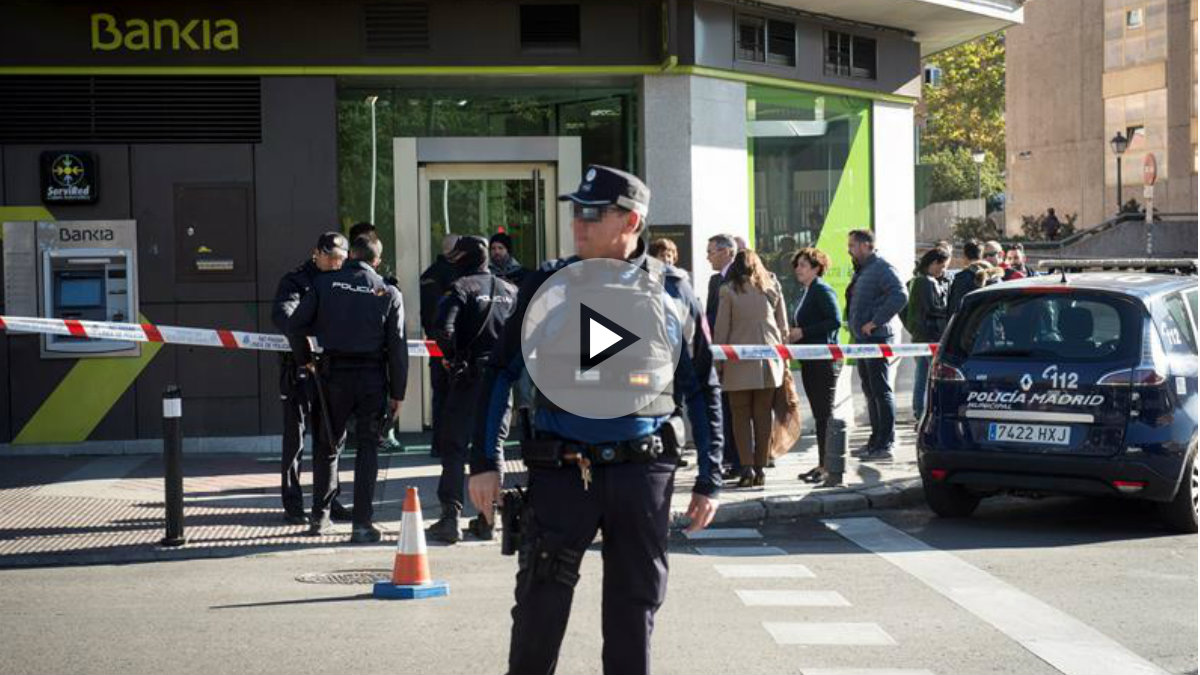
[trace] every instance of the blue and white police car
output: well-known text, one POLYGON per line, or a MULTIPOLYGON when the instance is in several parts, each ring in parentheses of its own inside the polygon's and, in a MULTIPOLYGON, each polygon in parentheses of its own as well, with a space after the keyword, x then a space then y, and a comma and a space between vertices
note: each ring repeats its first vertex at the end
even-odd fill
POLYGON ((931 367, 926 414, 919 425, 918 458, 927 503, 940 517, 970 516, 983 497, 1003 493, 1025 495, 1067 494, 1123 497, 1157 502, 1164 521, 1173 531, 1196 532, 1200 479, 1197 464, 1197 284, 1194 261, 1060 261, 1052 274, 990 286, 970 293, 947 329, 931 367))

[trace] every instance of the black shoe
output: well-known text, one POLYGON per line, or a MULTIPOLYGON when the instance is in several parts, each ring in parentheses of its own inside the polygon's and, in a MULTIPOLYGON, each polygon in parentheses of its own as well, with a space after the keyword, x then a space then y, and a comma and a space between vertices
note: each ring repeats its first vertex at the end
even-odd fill
POLYGON ((688 460, 681 457, 676 458, 676 466, 679 468, 686 468, 689 464, 688 460))
POLYGON ((875 451, 869 446, 863 446, 859 448, 851 451, 851 456, 856 457, 861 457, 869 454, 875 451))
POLYGON ((722 478, 727 480, 731 480, 737 478, 741 476, 740 470, 731 467, 727 467, 722 469, 722 478))
POLYGON ((285 513, 284 520, 288 525, 310 525, 312 521, 308 515, 303 513, 285 513))
POLYGON ((755 467, 754 471, 753 486, 756 487, 761 487, 765 486, 765 470, 761 467, 755 467))
POLYGON ((839 472, 826 472, 824 481, 816 487, 821 488, 842 488, 846 487, 843 478, 843 474, 839 472))
POLYGON ((306 532, 310 536, 323 536, 333 533, 333 524, 327 515, 321 517, 312 519, 309 530, 306 532))
POLYGON ((492 541, 494 538, 494 526, 488 523, 484 516, 480 515, 470 521, 468 527, 469 532, 478 539, 485 541, 492 541))
POLYGON ((752 468, 744 468, 741 470, 740 477, 736 486, 738 488, 748 488, 754 486, 755 478, 752 468))
POLYGON ((891 462, 893 459, 893 455, 891 451, 886 449, 879 449, 859 456, 859 460, 862 462, 891 462))
POLYGON ((371 523, 364 524, 355 524, 353 527, 350 542, 355 544, 380 542, 382 536, 382 532, 378 527, 371 523))
POLYGON ((461 541, 461 532, 459 528, 459 522, 460 510, 452 506, 443 506, 441 517, 427 529, 426 534, 431 538, 449 544, 454 544, 461 541))
POLYGON ((353 511, 335 500, 331 505, 330 514, 330 518, 335 522, 353 522, 353 511))
POLYGON ((822 467, 818 466, 806 472, 799 474, 797 478, 803 482, 813 484, 821 482, 823 479, 824 471, 822 467))

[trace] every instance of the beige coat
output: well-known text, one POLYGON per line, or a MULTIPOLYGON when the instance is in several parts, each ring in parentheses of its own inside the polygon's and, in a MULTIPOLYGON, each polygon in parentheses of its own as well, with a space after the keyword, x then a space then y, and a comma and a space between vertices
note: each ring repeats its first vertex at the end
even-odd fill
MULTIPOLYGON (((775 281, 765 294, 747 283, 744 292, 737 292, 731 283, 724 284, 720 289, 718 310, 713 335, 715 344, 760 345, 784 344, 788 327, 782 291, 775 281)), ((726 391, 736 391, 777 388, 782 384, 785 361, 778 359, 755 361, 721 362, 721 387, 726 391)))

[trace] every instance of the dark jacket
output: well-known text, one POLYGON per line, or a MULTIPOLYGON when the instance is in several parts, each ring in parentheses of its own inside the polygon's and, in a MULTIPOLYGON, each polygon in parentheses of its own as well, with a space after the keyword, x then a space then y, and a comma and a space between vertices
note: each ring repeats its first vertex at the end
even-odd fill
POLYGON ((506 322, 516 308, 517 288, 486 270, 481 270, 462 276, 453 282, 440 304, 433 334, 447 361, 475 363, 490 357, 506 322))
POLYGON ((323 274, 316 280, 311 291, 303 297, 288 323, 288 336, 299 364, 307 364, 313 358, 305 336, 315 336, 326 355, 358 360, 386 362, 389 382, 389 397, 403 401, 407 382, 408 356, 404 323, 404 311, 402 295, 398 289, 389 285, 366 263, 353 259, 347 261, 340 270, 323 274))
POLYGON ((725 283, 725 278, 720 272, 716 272, 709 277, 705 308, 705 313, 709 327, 715 326, 717 313, 719 308, 720 288, 725 283))
POLYGON ((991 266, 987 261, 977 260, 969 262, 967 266, 955 274, 951 282, 948 297, 948 311, 951 316, 960 310, 964 296, 979 287, 976 280, 976 272, 991 266))
POLYGON ((503 265, 490 264, 490 269, 493 274, 507 281, 515 286, 520 287, 526 277, 529 273, 516 259, 510 256, 507 262, 503 265))
POLYGON ((818 277, 812 283, 802 297, 794 314, 793 326, 803 330, 803 337, 795 343, 799 344, 837 344, 838 334, 842 321, 841 313, 834 288, 818 277))
POLYGON ((923 274, 919 274, 913 278, 908 311, 910 320, 906 323, 910 328, 914 342, 927 343, 934 343, 939 341, 946 327, 949 317, 947 306, 950 282, 944 276, 936 279, 923 274))
POLYGON ((849 300, 846 320, 851 333, 856 341, 871 342, 886 342, 894 339, 896 331, 893 320, 904 308, 908 299, 907 291, 893 266, 876 254, 865 260, 853 277, 853 293, 849 300), (861 327, 871 321, 876 327, 870 336, 861 335, 861 327))
POLYGON ((443 255, 438 255, 437 259, 420 275, 420 316, 421 324, 426 336, 433 336, 436 328, 435 324, 440 302, 450 285, 457 275, 454 265, 443 255))
MULTIPOLYGON (((670 266, 664 266, 663 287, 672 302, 686 307, 692 335, 682 335, 683 343, 674 375, 673 391, 678 400, 686 401, 697 451, 699 471, 692 491, 712 496, 719 494, 721 484, 721 463, 724 444, 722 427, 721 392, 713 361, 708 333, 701 318, 701 308, 690 285, 679 271, 670 266)), ((580 260, 574 257, 547 262, 531 273, 520 287, 516 309, 506 325, 485 383, 485 408, 471 453, 470 470, 472 475, 499 470, 503 463, 502 428, 508 406, 509 393, 514 384, 523 376, 525 368, 521 348, 523 318, 533 297, 544 282, 557 271, 580 260)), ((644 269, 648 266, 644 240, 628 262, 644 269)))
MULTIPOLYGON (((284 275, 279 282, 271 310, 271 322, 278 332, 285 335, 288 333, 288 321, 303 297, 311 290, 313 282, 322 272, 313 261, 309 260, 284 275)), ((288 394, 293 391, 299 380, 294 357, 291 352, 280 352, 280 393, 288 394)))

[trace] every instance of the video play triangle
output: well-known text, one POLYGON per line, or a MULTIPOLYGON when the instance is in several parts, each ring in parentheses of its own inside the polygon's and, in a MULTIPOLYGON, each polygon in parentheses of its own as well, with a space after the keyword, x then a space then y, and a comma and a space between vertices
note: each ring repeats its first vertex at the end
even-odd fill
POLYGON ((581 371, 589 370, 638 341, 640 337, 600 314, 585 304, 580 303, 580 363, 581 371), (596 344, 596 353, 592 350, 593 340, 596 344))

